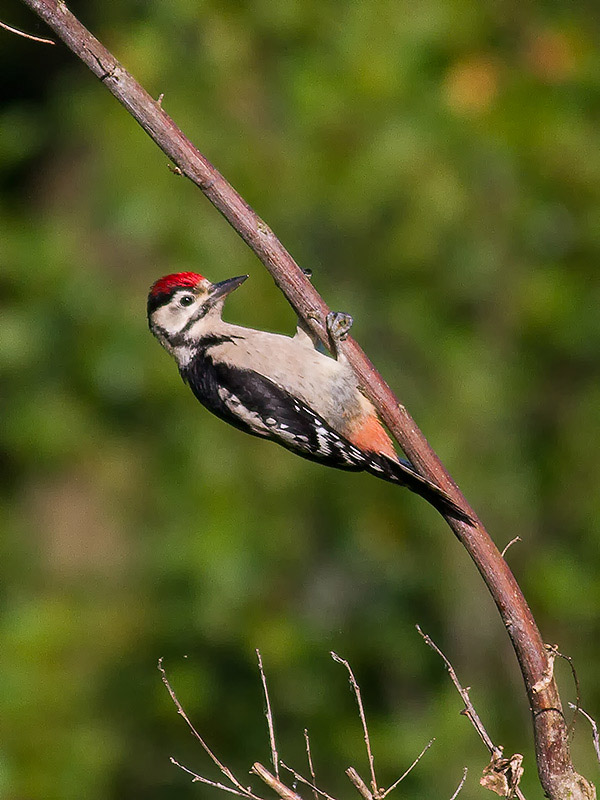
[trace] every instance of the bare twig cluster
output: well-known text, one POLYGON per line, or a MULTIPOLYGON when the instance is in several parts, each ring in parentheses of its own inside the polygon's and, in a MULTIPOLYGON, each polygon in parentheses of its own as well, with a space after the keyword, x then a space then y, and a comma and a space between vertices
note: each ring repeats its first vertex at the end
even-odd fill
MULTIPOLYGON (((314 800, 335 800, 335 798, 319 787, 316 779, 309 734, 304 730, 305 748, 310 779, 281 760, 276 742, 274 721, 269 693, 261 655, 257 649, 258 666, 262 682, 271 759, 273 766, 273 773, 258 761, 251 766, 250 773, 256 775, 283 800, 304 800, 295 787, 300 784, 310 790, 314 800), (281 769, 293 778, 293 789, 281 778, 281 769)), ((383 800, 390 795, 418 764, 436 739, 431 739, 401 776, 386 788, 380 788, 376 777, 375 764, 360 687, 348 662, 332 652, 331 657, 346 668, 358 706, 359 716, 363 733, 369 767, 369 782, 365 781, 354 767, 348 767, 345 771, 349 779, 364 800, 383 800)), ((193 771, 171 756, 171 762, 192 777, 193 781, 202 783, 249 800, 264 800, 249 786, 244 786, 227 766, 217 757, 191 722, 167 677, 161 658, 158 667, 163 681, 178 712, 183 718, 192 734, 227 781, 227 784, 209 779, 193 771)), ((455 800, 466 781, 467 771, 465 767, 460 781, 450 800, 455 800)))
MULTIPOLYGON (((526 800, 519 786, 524 771, 522 766, 523 756, 517 753, 508 758, 504 756, 503 747, 494 744, 470 698, 470 687, 463 687, 451 662, 434 641, 417 625, 417 630, 427 645, 443 660, 451 680, 463 700, 464 708, 460 713, 467 718, 490 753, 490 763, 482 770, 480 785, 502 797, 526 800)), ((317 785, 309 734, 304 730, 305 751, 310 779, 281 760, 276 741, 273 712, 261 654, 257 648, 258 666, 263 689, 271 761, 274 773, 256 761, 249 771, 258 777, 283 800, 305 800, 296 790, 298 783, 310 790, 314 800, 336 800, 317 785), (293 778, 292 787, 281 778, 281 769, 293 778)), ((345 772, 363 800, 385 800, 402 782, 417 765, 436 740, 431 739, 401 776, 386 788, 380 787, 376 776, 375 763, 360 686, 348 661, 333 652, 329 653, 334 661, 345 667, 356 702, 365 745, 370 779, 365 780, 354 767, 348 767, 345 772)), ((251 787, 243 785, 232 772, 213 752, 191 722, 170 684, 160 658, 158 666, 164 683, 179 713, 184 719, 191 732, 230 785, 211 780, 191 770, 172 757, 171 762, 192 777, 194 781, 252 800, 263 800, 251 787)), ((592 727, 594 748, 600 763, 600 737, 597 724, 591 716, 577 705, 570 703, 570 707, 584 716, 592 727)), ((466 766, 460 781, 450 800, 455 800, 465 783, 468 771, 466 766)))

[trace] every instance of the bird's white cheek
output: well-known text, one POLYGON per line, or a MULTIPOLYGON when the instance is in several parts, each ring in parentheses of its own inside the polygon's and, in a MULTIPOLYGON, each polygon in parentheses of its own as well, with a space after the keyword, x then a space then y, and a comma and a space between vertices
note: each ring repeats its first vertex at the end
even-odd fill
POLYGON ((169 333, 175 332, 177 328, 177 320, 172 308, 166 306, 157 310, 154 315, 154 321, 156 325, 169 333))

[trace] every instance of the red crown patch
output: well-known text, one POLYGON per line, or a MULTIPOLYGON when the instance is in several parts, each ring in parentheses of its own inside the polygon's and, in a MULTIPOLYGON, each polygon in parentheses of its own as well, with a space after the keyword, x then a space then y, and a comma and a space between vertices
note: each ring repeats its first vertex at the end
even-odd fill
POLYGON ((150 296, 156 296, 160 294, 167 294, 178 288, 194 288, 200 281, 204 280, 203 276, 199 274, 191 272, 183 272, 181 273, 176 273, 165 276, 156 281, 152 286, 150 290, 150 296))

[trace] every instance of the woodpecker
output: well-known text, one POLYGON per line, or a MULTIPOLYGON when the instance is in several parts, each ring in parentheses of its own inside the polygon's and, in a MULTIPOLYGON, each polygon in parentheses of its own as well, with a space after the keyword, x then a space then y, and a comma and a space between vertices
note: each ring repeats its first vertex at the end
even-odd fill
POLYGON ((356 377, 338 345, 347 335, 353 320, 347 313, 331 312, 326 320, 335 358, 320 352, 309 329, 300 321, 294 337, 247 328, 226 322, 221 318, 226 297, 247 279, 245 275, 213 283, 197 273, 183 272, 165 276, 153 283, 148 296, 147 311, 150 330, 177 363, 181 376, 199 401, 213 414, 246 433, 273 441, 304 458, 343 470, 368 472, 384 480, 405 486, 425 499, 441 512, 464 521, 470 520, 443 490, 417 473, 409 463, 400 459, 372 404, 360 390, 356 377))

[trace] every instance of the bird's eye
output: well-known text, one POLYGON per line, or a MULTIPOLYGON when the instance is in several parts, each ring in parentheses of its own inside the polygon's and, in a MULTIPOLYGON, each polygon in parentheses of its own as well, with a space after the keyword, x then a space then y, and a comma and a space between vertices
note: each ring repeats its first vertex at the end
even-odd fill
POLYGON ((180 297, 178 301, 180 306, 184 307, 188 307, 193 304, 195 299, 194 295, 187 294, 180 297))

